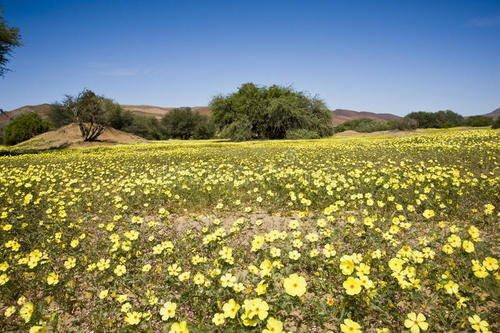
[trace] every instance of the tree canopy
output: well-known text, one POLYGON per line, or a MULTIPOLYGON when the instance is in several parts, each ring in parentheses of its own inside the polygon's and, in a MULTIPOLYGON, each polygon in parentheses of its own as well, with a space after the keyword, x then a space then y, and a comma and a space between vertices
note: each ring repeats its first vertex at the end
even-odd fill
POLYGON ((162 117, 161 124, 163 128, 164 136, 168 138, 188 139, 192 138, 199 139, 206 139, 212 137, 214 131, 211 123, 207 116, 200 115, 198 112, 194 112, 190 107, 174 108, 162 117))
POLYGON ((3 76, 8 69, 7 69, 6 65, 9 59, 9 56, 14 48, 20 45, 20 36, 18 28, 10 27, 7 24, 0 9, 0 77, 3 76))
POLYGON ((84 141, 93 141, 97 139, 107 126, 109 126, 113 123, 118 123, 123 126, 129 125, 122 123, 125 121, 121 117, 122 110, 120 105, 107 98, 100 96, 89 90, 85 89, 77 97, 67 96, 61 105, 57 105, 52 110, 51 115, 51 119, 58 119, 63 123, 69 120, 69 115, 72 114, 74 122, 78 124, 84 141))
POLYGON ((290 87, 286 87, 275 85, 268 87, 260 87, 252 83, 245 83, 234 93, 224 96, 220 95, 213 98, 210 104, 214 123, 222 136, 228 137, 234 140, 261 139, 282 139, 286 137, 288 131, 302 129, 317 133, 321 137, 330 135, 332 131, 330 112, 323 101, 316 97, 311 97, 290 87))

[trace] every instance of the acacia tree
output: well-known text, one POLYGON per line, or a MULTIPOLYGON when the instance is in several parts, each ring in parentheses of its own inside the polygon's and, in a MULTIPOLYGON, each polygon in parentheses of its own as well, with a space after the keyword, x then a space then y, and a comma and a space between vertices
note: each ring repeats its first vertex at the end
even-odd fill
POLYGON ((79 126, 82 137, 84 141, 95 141, 100 136, 107 126, 108 120, 107 114, 110 103, 106 103, 106 98, 97 95, 90 90, 84 89, 77 97, 67 96, 63 103, 65 109, 69 111, 73 114, 74 120, 79 126))
MULTIPOLYGON (((2 14, 0 9, 0 77, 4 76, 5 72, 7 71, 6 64, 9 60, 9 56, 13 48, 20 46, 20 37, 18 28, 9 27, 5 21, 2 14)), ((0 114, 5 114, 5 113, 0 107, 0 114)))
POLYGON ((212 99, 210 105, 214 122, 218 128, 220 135, 236 140, 246 140, 254 138, 281 139, 300 130, 310 136, 322 137, 330 135, 332 131, 330 113, 323 101, 316 97, 312 97, 305 93, 297 91, 292 88, 275 85, 268 87, 261 87, 251 83, 245 83, 234 93, 224 96, 217 96, 212 99))
POLYGON ((3 76, 8 69, 5 67, 9 59, 9 56, 13 49, 14 48, 20 46, 20 37, 18 28, 9 27, 5 21, 0 10, 0 77, 3 76))

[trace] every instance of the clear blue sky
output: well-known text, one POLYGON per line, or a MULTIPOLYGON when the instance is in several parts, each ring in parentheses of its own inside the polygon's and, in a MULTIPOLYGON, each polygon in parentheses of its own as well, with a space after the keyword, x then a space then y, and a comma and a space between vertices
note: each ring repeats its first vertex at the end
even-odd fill
POLYGON ((451 109, 466 115, 487 113, 500 106, 500 1, 469 0, 431 1, 415 0, 371 1, 297 1, 291 0, 267 1, 148 1, 0 0, 7 22, 21 29, 24 46, 16 50, 9 65, 12 70, 0 82, 0 107, 9 110, 24 105, 61 100, 64 94, 76 94, 85 87, 125 104, 147 104, 163 106, 206 105, 214 94, 231 92, 243 82, 290 85, 320 96, 330 107, 393 113, 402 115, 415 110, 451 109))

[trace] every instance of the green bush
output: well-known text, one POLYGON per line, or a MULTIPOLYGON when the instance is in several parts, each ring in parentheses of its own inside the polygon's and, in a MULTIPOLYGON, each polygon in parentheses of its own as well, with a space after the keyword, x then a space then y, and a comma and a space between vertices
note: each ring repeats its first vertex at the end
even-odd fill
POLYGON ((15 118, 8 123, 4 130, 3 136, 4 144, 9 145, 13 145, 22 142, 47 131, 50 129, 50 123, 42 119, 38 114, 31 112, 20 115, 15 118))
POLYGON ((305 129, 293 129, 286 132, 286 139, 298 140, 303 139, 316 139, 320 138, 320 136, 317 132, 305 129))
POLYGON ((472 116, 465 119, 464 125, 474 127, 480 127, 491 126, 493 123, 493 119, 489 117, 485 116, 472 116))
POLYGON ((413 119, 404 117, 406 118, 387 120, 389 121, 382 121, 365 118, 356 119, 348 121, 336 127, 335 128, 335 132, 339 133, 348 130, 367 133, 378 131, 399 130, 413 130, 417 128, 417 121, 413 119))
POLYGON ((496 129, 500 128, 500 117, 498 117, 493 121, 492 128, 492 129, 496 129))
POLYGON ((303 129, 314 131, 321 136, 326 136, 332 133, 330 113, 321 99, 310 97, 304 93, 296 91, 291 88, 274 85, 269 87, 259 87, 252 83, 246 83, 239 87, 238 91, 226 96, 218 96, 212 99, 210 106, 213 112, 213 121, 222 136, 228 137, 234 140, 239 140, 243 138, 254 139, 284 139, 289 130, 298 129, 303 129))
POLYGON ((151 140, 157 140, 164 139, 163 130, 159 121, 155 118, 145 116, 133 115, 131 124, 121 129, 126 132, 151 140))
POLYGON ((187 139, 195 138, 198 139, 206 139, 212 137, 214 133, 213 125, 210 124, 210 121, 207 116, 200 115, 199 113, 194 111, 189 107, 184 107, 180 108, 176 108, 167 113, 161 120, 161 123, 163 130, 164 137, 168 138, 187 139))

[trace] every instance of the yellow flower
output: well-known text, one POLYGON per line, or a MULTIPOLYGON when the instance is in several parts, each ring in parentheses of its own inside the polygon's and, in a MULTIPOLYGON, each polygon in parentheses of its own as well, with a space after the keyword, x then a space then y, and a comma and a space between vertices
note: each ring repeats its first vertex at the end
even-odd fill
POLYGON ((360 293, 362 289, 362 283, 360 279, 357 278, 351 277, 344 281, 343 286, 346 291, 347 295, 355 295, 360 293))
POLYGON ((483 320, 479 317, 480 316, 476 314, 468 318, 468 320, 471 325, 472 329, 474 329, 476 333, 477 332, 485 333, 490 332, 489 328, 489 324, 484 320, 483 320))
POLYGON ((38 325, 34 325, 36 326, 32 326, 29 330, 29 333, 42 333, 46 332, 46 328, 44 326, 38 325))
POLYGON ((285 289, 285 292, 290 295, 300 297, 306 293, 306 289, 307 285, 305 278, 294 273, 289 276, 283 280, 283 284, 285 289))
POLYGON ((346 333, 361 333, 361 326, 356 322, 350 319, 345 319, 343 323, 341 325, 341 332, 346 333))
POLYGON ((139 324, 142 316, 141 313, 135 311, 133 312, 129 312, 124 319, 125 323, 129 325, 135 325, 139 324))
POLYGON ((162 317, 162 320, 166 321, 169 319, 174 317, 176 312, 177 304, 172 302, 167 302, 161 307, 159 312, 162 317))
POLYGON ((490 257, 486 257, 483 261, 483 265, 486 270, 490 271, 494 271, 498 269, 499 266, 498 263, 497 259, 490 257))
POLYGON ((421 313, 416 314, 415 312, 412 312, 407 315, 407 319, 405 319, 404 324, 406 328, 410 329, 411 333, 418 333, 421 331, 419 330, 425 331, 427 330, 429 325, 426 321, 426 317, 421 313))
POLYGON ((423 216, 427 219, 429 219, 435 216, 435 214, 434 210, 428 209, 427 209, 423 212, 423 216))
POLYGON ((4 273, 0 275, 0 286, 1 286, 8 282, 10 279, 8 275, 4 273))
POLYGON ((177 322, 173 323, 169 331, 169 333, 189 333, 189 330, 188 330, 186 321, 180 321, 182 322, 177 322))
POLYGON ((124 265, 117 265, 114 270, 114 273, 119 277, 125 274, 126 272, 126 266, 124 265))
POLYGON ((9 306, 5 311, 4 316, 8 318, 9 317, 16 312, 16 307, 14 306, 9 306))
POLYGON ((108 295, 108 291, 107 289, 105 290, 100 291, 99 296, 97 296, 101 299, 103 299, 107 297, 108 295))
POLYGON ((64 267, 69 270, 75 267, 76 263, 76 258, 72 257, 69 257, 64 263, 64 267))
POLYGON ((272 317, 269 317, 267 321, 266 327, 267 328, 263 329, 262 333, 282 333, 283 331, 283 323, 280 321, 272 317))
POLYGON ((475 249, 474 246, 473 242, 466 240, 464 240, 462 244, 462 246, 465 252, 470 253, 474 252, 475 249))
POLYGON ((53 272, 51 272, 47 277, 47 284, 52 285, 56 285, 59 281, 59 277, 57 273, 53 272))
POLYGON ((223 313, 218 313, 214 314, 214 315, 212 319, 213 324, 214 322, 214 325, 219 326, 223 325, 225 322, 225 317, 223 313))
POLYGON ((340 262, 340 268, 342 272, 342 274, 346 275, 350 275, 354 272, 355 266, 355 264, 351 257, 352 256, 347 256, 345 255, 341 257, 340 262))
POLYGON ((34 307, 33 303, 29 302, 25 302, 27 303, 24 303, 19 312, 19 313, 21 317, 26 323, 30 321, 34 308, 34 307))
POLYGON ((222 309, 225 317, 234 319, 237 313, 240 308, 240 305, 233 299, 231 299, 223 305, 222 309))

